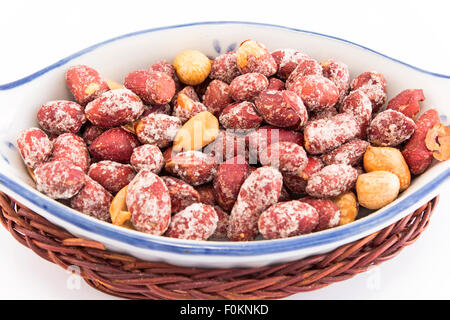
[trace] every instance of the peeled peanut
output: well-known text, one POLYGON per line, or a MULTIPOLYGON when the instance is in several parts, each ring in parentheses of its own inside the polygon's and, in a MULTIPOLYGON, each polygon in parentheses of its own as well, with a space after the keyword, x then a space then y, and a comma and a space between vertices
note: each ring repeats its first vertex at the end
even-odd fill
POLYGON ((173 145, 173 150, 178 152, 179 151, 198 150, 215 140, 219 132, 219 123, 217 118, 211 113, 207 111, 203 111, 193 117, 187 121, 177 133, 173 145))
POLYGON ((388 171, 375 171, 359 175, 356 184, 357 197, 360 205, 369 209, 380 209, 393 201, 397 198, 400 188, 400 182, 398 177, 394 174, 388 171))
POLYGON ((370 147, 365 152, 363 160, 364 168, 366 172, 381 171, 388 171, 394 174, 399 178, 400 184, 400 191, 407 189, 410 184, 411 176, 409 168, 402 154, 398 149, 390 147, 370 147))
POLYGON ((202 83, 208 76, 211 70, 211 62, 208 57, 201 52, 196 50, 184 50, 175 57, 173 65, 175 67, 178 78, 184 83, 188 85, 196 85, 202 83))
POLYGON ((358 205, 356 197, 354 193, 349 191, 342 194, 331 199, 338 207, 340 211, 340 218, 339 225, 344 225, 354 221, 356 219, 358 212, 358 205))
POLYGON ((132 214, 128 210, 126 203, 126 199, 127 191, 128 186, 123 187, 116 195, 112 201, 110 205, 110 212, 111 220, 114 225, 122 226, 128 228, 132 228, 130 220, 132 214))

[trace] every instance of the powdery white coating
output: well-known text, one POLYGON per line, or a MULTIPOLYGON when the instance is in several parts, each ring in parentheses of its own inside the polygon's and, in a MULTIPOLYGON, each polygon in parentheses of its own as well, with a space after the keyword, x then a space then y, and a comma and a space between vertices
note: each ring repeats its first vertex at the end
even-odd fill
POLYGON ((337 196, 351 189, 355 184, 358 177, 358 171, 349 165, 337 164, 332 164, 325 167, 318 172, 309 177, 305 192, 311 196, 319 198, 327 198, 337 196))
POLYGON ((333 107, 338 101, 339 97, 339 93, 335 84, 330 80, 320 75, 313 74, 315 75, 308 75, 299 77, 287 88, 300 96, 308 111, 316 112, 333 107))
POLYGON ((138 119, 144 111, 144 105, 138 96, 130 90, 124 88, 108 91, 86 105, 85 112, 87 119, 93 124, 100 127, 105 128, 113 127, 132 122, 138 119))
POLYGON ((166 147, 170 145, 174 139, 177 133, 182 126, 181 120, 176 117, 163 114, 151 114, 141 119, 138 125, 136 132, 138 139, 143 143, 150 144, 154 144, 160 148, 166 147))
POLYGON ((343 144, 330 152, 322 155, 322 159, 327 165, 334 164, 345 164, 353 166, 358 164, 362 158, 370 143, 364 140, 357 139, 353 139, 344 144, 343 144))
POLYGON ((172 116, 177 117, 184 123, 194 116, 201 112, 206 111, 207 111, 207 108, 203 103, 195 101, 192 100, 189 104, 189 106, 183 106, 177 103, 173 106, 172 116))
POLYGON ((98 183, 89 177, 87 175, 85 178, 85 183, 83 187, 77 195, 71 199, 70 206, 74 209, 92 217, 96 218, 100 220, 110 222, 110 217, 109 210, 113 197, 107 190, 98 183))
POLYGON ((298 61, 296 68, 292 71, 286 81, 286 88, 291 91, 291 88, 298 79, 305 76, 314 75, 321 76, 323 75, 323 71, 322 67, 318 61, 308 57, 306 57, 298 61))
POLYGON ((386 81, 383 75, 375 71, 370 72, 365 72, 356 77, 351 83, 350 88, 352 90, 361 89, 368 96, 372 103, 373 113, 375 113, 380 110, 380 109, 385 102, 387 97, 386 94, 386 81))
POLYGON ((53 147, 52 160, 67 160, 71 162, 80 168, 86 173, 88 169, 90 164, 90 157, 89 152, 85 143, 83 139, 76 135, 71 133, 66 133, 57 137, 53 142, 53 147))
POLYGON ((77 65, 69 68, 66 73, 66 84, 76 100, 83 105, 93 100, 99 96, 103 93, 109 90, 109 88, 106 82, 100 75, 97 71, 90 67, 83 65, 77 65))
POLYGON ((54 199, 68 199, 79 193, 85 182, 85 173, 78 167, 69 161, 51 161, 38 166, 34 172, 36 180, 36 186, 37 190, 54 199))
POLYGON ((174 163, 173 170, 175 174, 185 181, 192 185, 197 186, 209 182, 213 180, 216 174, 217 170, 217 164, 216 160, 213 156, 202 153, 203 152, 192 150, 194 151, 189 151, 181 152, 172 157, 172 162, 174 163))
POLYGON ((211 71, 209 76, 211 79, 215 79, 220 80, 226 83, 230 84, 233 79, 241 74, 239 69, 237 65, 236 54, 235 50, 227 53, 217 56, 213 61, 211 65, 211 71))
POLYGON ((281 192, 282 184, 282 175, 277 169, 270 167, 260 167, 250 174, 242 185, 237 199, 231 211, 228 232, 228 237, 234 241, 245 241, 252 240, 258 235, 258 219, 260 214, 267 208, 277 202, 281 192))
POLYGON ((306 168, 308 161, 307 155, 303 147, 295 143, 291 142, 277 142, 279 143, 274 143, 260 153, 260 160, 261 164, 266 166, 270 165, 271 166, 279 169, 283 173, 294 174, 298 174, 306 168))
POLYGON ((353 138, 359 133, 359 125, 352 115, 347 113, 342 113, 330 118, 321 119, 308 122, 304 129, 305 149, 311 154, 320 154, 331 150, 353 138))
POLYGON ((168 230, 165 232, 165 236, 175 238, 191 240, 206 240, 213 234, 217 227, 218 220, 218 216, 214 208, 211 206, 199 203, 195 203, 174 215, 171 220, 168 230))
POLYGON ((227 129, 240 130, 246 131, 258 128, 262 121, 262 117, 256 112, 255 105, 251 102, 247 101, 243 101, 243 102, 231 104, 226 107, 223 111, 219 118, 219 121, 223 127, 227 129))
POLYGON ((50 101, 42 105, 37 114, 37 118, 40 125, 43 129, 51 133, 60 134, 68 132, 73 133, 77 133, 86 121, 86 119, 83 108, 75 102, 63 100, 57 100, 55 101, 50 101))
POLYGON ((103 160, 95 163, 90 166, 88 173, 89 177, 96 181, 106 189, 114 194, 121 190, 124 187, 129 184, 135 175, 135 171, 131 165, 119 163, 114 161, 107 160, 103 160))
POLYGON ((415 131, 417 127, 413 120, 402 113, 391 109, 388 109, 378 114, 372 121, 367 131, 369 141, 378 146, 397 146, 411 137, 415 131))
POLYGON ((259 73, 267 77, 275 74, 278 68, 277 64, 275 60, 265 46, 253 40, 248 40, 243 42, 237 50, 237 65, 242 74, 249 73, 259 73))
POLYGON ((316 209, 309 204, 296 200, 286 202, 278 203, 270 207, 260 215, 258 222, 258 229, 265 239, 274 239, 285 238, 310 233, 315 229, 319 222, 319 215, 316 209))
POLYGON ((246 136, 232 130, 219 130, 219 133, 214 142, 207 146, 204 151, 209 154, 215 157, 218 163, 234 157, 240 155, 247 159, 248 159, 248 151, 246 147, 246 141, 245 143, 246 136))
POLYGON ((164 157, 160 149, 156 145, 145 144, 134 149, 130 159, 130 163, 137 172, 143 169, 147 169, 156 174, 160 172, 164 166, 165 162, 164 157))
POLYGON ((276 62, 278 66, 278 70, 277 75, 283 79, 287 79, 292 72, 303 59, 309 58, 307 55, 295 49, 289 48, 285 48, 281 49, 278 49, 272 52, 272 55, 276 62))
POLYGON ((358 137, 365 140, 367 134, 366 132, 371 120, 372 116, 372 104, 368 96, 361 90, 357 89, 357 90, 350 92, 350 94, 343 99, 340 109, 340 112, 343 112, 352 114, 358 123, 360 128, 359 132, 358 137))
POLYGON ((192 186, 185 182, 179 179, 173 177, 165 176, 161 176, 161 178, 168 188, 171 200, 171 210, 172 214, 176 213, 184 209, 194 203, 200 202, 200 194, 192 186))
POLYGON ((131 214, 131 221, 136 230, 155 235, 162 235, 166 230, 170 222, 171 214, 171 204, 169 192, 165 184, 162 179, 150 171, 145 169, 140 171, 130 183, 127 190, 126 204, 131 214))
POLYGON ((279 127, 290 127, 296 131, 305 125, 308 119, 308 114, 305 106, 300 96, 291 91, 285 90, 267 90, 260 93, 258 97, 254 100, 258 111, 267 123, 279 127))
POLYGON ((268 146, 273 143, 287 141, 293 142, 303 146, 304 142, 303 133, 285 129, 278 128, 271 126, 263 126, 250 133, 246 136, 246 140, 250 157, 249 162, 251 164, 255 164, 261 152, 268 146))
POLYGON ((237 77, 230 83, 229 89, 232 96, 235 101, 250 101, 254 99, 259 93, 267 89, 269 82, 267 78, 263 75, 259 73, 248 73, 237 77))
POLYGON ((299 200, 310 205, 316 209, 318 213, 319 217, 319 222, 314 231, 320 231, 338 226, 340 221, 340 210, 338 206, 332 201, 328 199, 304 198, 299 200))
POLYGON ((294 174, 284 173, 283 178, 284 185, 291 191, 298 194, 304 194, 307 183, 307 181, 311 175, 321 170, 324 166, 322 160, 318 157, 308 156, 308 162, 306 168, 302 172, 294 174))
POLYGON ((52 143, 48 137, 45 132, 38 128, 30 128, 22 131, 19 135, 17 139, 17 144, 22 158, 25 164, 29 167, 33 169, 40 164, 46 162, 50 158, 52 151, 53 147, 52 143))
POLYGON ((328 60, 321 63, 323 70, 323 75, 329 79, 335 84, 339 91, 339 101, 341 101, 346 95, 349 89, 350 85, 350 74, 348 66, 343 62, 331 60, 328 60))

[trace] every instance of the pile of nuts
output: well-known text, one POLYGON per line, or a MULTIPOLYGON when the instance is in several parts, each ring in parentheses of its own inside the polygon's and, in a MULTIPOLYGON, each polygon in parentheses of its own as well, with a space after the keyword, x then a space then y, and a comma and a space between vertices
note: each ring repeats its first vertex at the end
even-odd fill
POLYGON ((430 109, 420 115, 420 103, 426 97, 421 89, 407 89, 387 102, 386 81, 382 73, 365 72, 351 80, 347 65, 334 59, 320 62, 295 49, 281 49, 270 52, 258 41, 246 40, 237 50, 220 55, 212 60, 197 50, 186 50, 178 54, 173 62, 158 61, 146 69, 131 71, 121 84, 104 78, 91 67, 80 65, 70 67, 66 74, 66 83, 75 101, 58 100, 45 103, 37 113, 38 128, 30 128, 20 133, 17 142, 21 155, 39 191, 89 216, 124 227, 151 234, 183 239, 249 241, 261 235, 266 239, 285 238, 328 229, 352 222, 357 218, 359 206, 375 210, 387 205, 410 185, 411 177, 422 174, 434 160, 444 161, 450 159, 450 128, 441 124, 436 109, 430 109))

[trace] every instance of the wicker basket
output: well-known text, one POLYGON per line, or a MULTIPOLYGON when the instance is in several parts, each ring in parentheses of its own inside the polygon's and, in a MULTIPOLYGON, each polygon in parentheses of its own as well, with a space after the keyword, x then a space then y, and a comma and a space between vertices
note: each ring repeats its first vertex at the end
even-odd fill
POLYGON ((404 218, 389 226, 364 238, 338 248, 332 252, 274 266, 243 269, 204 269, 179 267, 162 263, 142 261, 133 257, 107 251, 102 243, 90 240, 76 238, 4 194, 0 193, 1 222, 17 241, 32 250, 41 257, 66 269, 70 266, 77 265, 80 269, 81 275, 90 286, 107 294, 132 299, 279 299, 296 293, 315 290, 352 277, 356 274, 366 271, 369 267, 390 259, 397 255, 404 247, 414 243, 426 227, 433 211, 438 201, 437 197, 404 218))

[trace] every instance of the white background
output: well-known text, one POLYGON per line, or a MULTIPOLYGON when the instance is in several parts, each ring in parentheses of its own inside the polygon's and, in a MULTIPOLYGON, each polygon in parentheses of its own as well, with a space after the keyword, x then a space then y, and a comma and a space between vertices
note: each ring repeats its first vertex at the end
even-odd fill
MULTIPOLYGON (((218 1, 111 1, 16 1, 3 1, 0 13, 0 85, 19 79, 87 46, 126 33, 149 28, 207 20, 234 20, 264 22, 324 33, 353 41, 423 69, 450 75, 450 21, 445 1, 283 1, 279 0, 265 1, 224 0, 218 1)), ((429 228, 413 246, 407 248, 396 258, 350 280, 330 286, 315 292, 293 295, 292 299, 450 299, 450 212, 450 182, 441 189, 440 205, 433 215, 429 228)), ((77 283, 67 272, 52 264, 45 261, 16 242, 5 229, 0 228, 0 240, 2 251, 0 265, 0 299, 108 299, 109 297, 92 289, 84 282, 77 283)))

